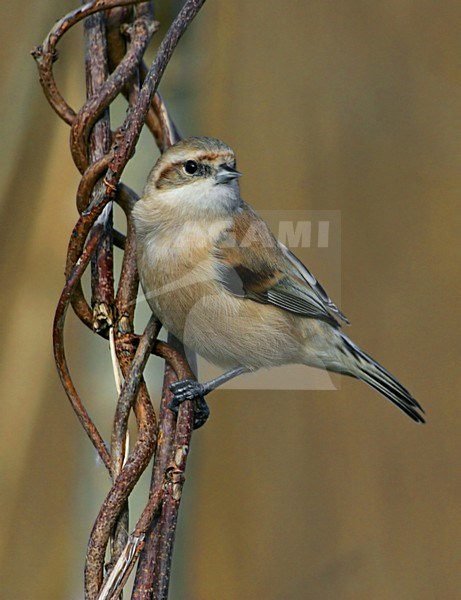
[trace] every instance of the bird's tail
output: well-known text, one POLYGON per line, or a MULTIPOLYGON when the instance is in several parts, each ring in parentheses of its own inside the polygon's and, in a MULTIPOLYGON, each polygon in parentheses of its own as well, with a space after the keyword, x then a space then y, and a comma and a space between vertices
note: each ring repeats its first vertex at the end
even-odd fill
POLYGON ((416 422, 421 423, 426 422, 420 413, 424 413, 424 409, 421 406, 412 396, 407 389, 400 384, 395 378, 378 363, 354 344, 351 340, 341 333, 339 333, 342 341, 342 351, 349 355, 347 362, 348 367, 344 373, 359 379, 363 381, 380 393, 394 404, 416 422))

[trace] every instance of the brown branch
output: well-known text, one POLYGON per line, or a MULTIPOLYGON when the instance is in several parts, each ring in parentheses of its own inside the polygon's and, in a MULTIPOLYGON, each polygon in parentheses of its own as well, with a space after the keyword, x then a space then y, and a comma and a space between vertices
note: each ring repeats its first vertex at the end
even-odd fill
MULTIPOLYGON (((91 263, 91 301, 93 316, 93 327, 95 331, 108 329, 114 322, 114 291, 112 226, 113 218, 112 203, 108 203, 99 220, 102 222, 102 233, 91 263)), ((106 83, 109 72, 106 33, 106 16, 104 12, 98 12, 87 18, 84 24, 86 87, 88 99, 100 96, 106 83)), ((108 154, 111 142, 110 115, 107 105, 96 115, 85 141, 90 164, 101 160, 108 154)), ((116 559, 126 543, 129 520, 128 503, 126 502, 117 518, 111 539, 111 560, 116 559)), ((119 474, 113 452, 111 452, 111 476, 113 483, 119 474)), ((102 181, 97 181, 93 188, 90 198, 97 197, 104 185, 102 181)), ((75 119, 71 129, 82 120, 82 114, 80 110, 75 119)))
MULTIPOLYGON (((172 399, 172 395, 169 389, 169 385, 178 380, 178 376, 171 366, 167 363, 165 369, 162 397, 159 416, 160 429, 151 485, 151 495, 157 494, 164 489, 166 472, 173 453, 173 448, 176 420, 172 412, 168 410, 168 404, 172 399)), ((148 528, 140 530, 145 541, 139 561, 133 591, 132 600, 147 600, 151 598, 154 587, 154 578, 158 571, 154 572, 157 557, 162 550, 161 545, 163 541, 161 537, 162 523, 158 514, 152 515, 152 522, 148 524, 148 528)))
POLYGON ((94 228, 91 237, 80 258, 68 276, 67 280, 59 301, 55 316, 53 328, 53 344, 55 360, 57 366, 60 379, 73 408, 79 420, 106 467, 111 472, 111 460, 105 444, 102 438, 87 412, 77 393, 69 373, 65 353, 63 336, 66 313, 75 285, 79 281, 91 258, 99 241, 101 229, 94 228))
POLYGON ((133 451, 130 455, 121 472, 103 503, 90 535, 85 571, 85 598, 91 600, 97 598, 103 576, 103 567, 105 551, 111 530, 125 504, 128 497, 149 461, 155 448, 155 436, 156 422, 153 417, 149 424, 145 416, 142 420, 143 426, 139 428, 138 437, 133 451))
POLYGON ((151 130, 161 151, 178 141, 179 135, 161 98, 156 91, 165 69, 180 38, 203 4, 205 0, 187 0, 170 27, 150 68, 145 67, 142 57, 152 35, 156 29, 150 3, 133 0, 95 0, 76 9, 57 22, 42 45, 33 50, 42 87, 52 107, 71 127, 71 148, 75 163, 83 174, 77 193, 77 207, 81 215, 71 235, 66 260, 66 282, 57 308, 53 333, 55 358, 61 380, 75 412, 112 476, 113 484, 98 514, 90 537, 85 568, 85 598, 94 600, 101 593, 108 597, 118 597, 128 574, 142 549, 147 531, 145 551, 141 556, 133 597, 147 598, 146 583, 156 590, 155 597, 166 598, 177 517, 193 425, 193 404, 187 401, 181 407, 177 418, 167 407, 170 400, 169 384, 177 379, 194 377, 180 350, 155 340, 161 325, 153 316, 142 336, 134 334, 134 313, 139 282, 136 263, 136 238, 130 211, 138 197, 119 181, 124 169, 132 155, 144 121, 151 130), (108 338, 108 327, 114 327, 116 356, 125 380, 117 402, 111 441, 111 456, 77 393, 70 377, 64 350, 63 331, 69 303, 84 324, 103 337, 108 338), (85 25, 87 86, 87 100, 77 114, 66 102, 57 88, 52 66, 57 57, 56 47, 63 35, 75 24, 88 16, 85 25), (159 439, 148 502, 130 538, 126 535, 128 497, 156 448, 158 435, 159 439), (167 360, 158 428, 155 415, 143 377, 144 368, 151 352, 167 360), (122 207, 127 218, 127 237, 115 232, 116 243, 124 249, 122 268, 116 295, 114 291, 112 255, 112 202, 115 198, 122 207), (129 110, 123 126, 114 133, 110 131, 109 105, 120 92, 128 98, 129 110), (132 451, 125 462, 125 448, 128 419, 132 410, 135 414, 138 430, 132 451), (92 257, 92 311, 83 293, 81 278, 92 257), (114 540, 107 579, 101 592, 106 549, 112 534, 114 540))
POLYGON ((112 465, 113 471, 117 475, 121 472, 122 466, 121 459, 123 459, 125 452, 125 440, 129 414, 142 379, 142 374, 160 329, 160 322, 152 315, 147 325, 144 333, 141 337, 134 357, 131 363, 128 376, 123 385, 117 404, 112 432, 111 453, 119 462, 112 465))
MULTIPOLYGON (((85 211, 73 231, 69 245, 66 264, 66 275, 69 273, 82 251, 85 240, 89 230, 96 219, 102 211, 109 198, 107 197, 103 205, 99 207, 97 199, 94 207, 85 211)), ((71 300, 74 311, 84 325, 93 331, 93 317, 91 309, 84 296, 80 280, 75 285, 71 300)), ((121 183, 117 191, 116 199, 119 204, 126 207, 130 211, 137 195, 124 184, 121 183)), ((107 156, 99 162, 98 170, 89 166, 88 173, 91 173, 91 177, 97 178, 97 171, 105 165, 107 165, 107 156)), ((90 184, 84 181, 85 177, 83 177, 80 183, 79 190, 84 189, 81 198, 87 193, 91 194, 90 184)), ((124 236, 118 232, 117 233, 119 243, 124 249, 126 240, 124 236)), ((101 336, 108 340, 108 334, 107 330, 101 330, 96 332, 101 336)), ((134 314, 135 302, 135 294, 132 300, 126 304, 131 306, 134 314)), ((108 188, 110 193, 114 195, 115 191, 112 186, 108 188)))
MULTIPOLYGON (((179 411, 174 439, 170 453, 165 447, 164 460, 170 454, 167 468, 163 468, 163 460, 159 461, 159 471, 165 471, 165 481, 162 508, 160 519, 148 541, 153 542, 155 559, 151 577, 154 599, 159 600, 166 600, 168 594, 173 546, 175 537, 179 507, 185 478, 184 476, 194 423, 194 402, 184 402, 179 411)), ((177 351, 169 358, 177 379, 196 379, 183 355, 177 351)), ((171 375, 168 370, 165 374, 163 401, 165 417, 168 421, 171 411, 165 410, 172 398, 169 388, 171 381, 171 375)), ((139 600, 147 600, 147 596, 139 596, 139 600)))
MULTIPOLYGON (((98 188, 98 194, 94 197, 90 207, 81 216, 72 232, 68 248, 65 273, 67 278, 83 251, 84 244, 89 232, 94 224, 114 195, 116 191, 111 184, 106 184, 106 190, 103 185, 98 188)), ((76 282, 71 300, 74 311, 81 321, 91 329, 93 329, 93 314, 84 296, 80 280, 76 282)))
POLYGON ((107 193, 96 199, 93 208, 79 219, 72 233, 69 245, 66 269, 66 282, 57 307, 53 328, 53 345, 55 360, 61 382, 75 412, 91 441, 97 450, 107 469, 111 472, 111 461, 106 447, 99 433, 90 418, 76 391, 69 372, 65 355, 63 334, 67 309, 73 297, 78 286, 81 286, 81 278, 99 242, 102 230, 101 226, 93 227, 94 223, 110 200, 112 191, 109 187, 107 193), (85 242, 91 229, 91 234, 86 247, 85 242))
MULTIPOLYGON (((88 548, 85 569, 85 597, 89 600, 97 598, 103 577, 104 556, 110 533, 130 493, 150 459, 155 448, 156 434, 156 421, 152 410, 152 419, 146 419, 146 415, 138 422, 139 430, 135 448, 120 471, 120 465, 113 465, 114 470, 119 473, 101 508, 92 530, 88 548)), ((137 396, 142 380, 143 370, 155 342, 158 331, 157 319, 151 318, 141 339, 125 380, 117 407, 117 411, 114 423, 115 433, 112 440, 117 444, 126 432, 126 422, 131 404, 137 396)), ((148 402, 145 406, 152 406, 148 402)))
POLYGON ((156 138, 158 146, 162 152, 179 141, 181 137, 174 123, 171 119, 165 104, 160 94, 156 93, 152 100, 152 106, 147 115, 146 120, 146 124, 153 132, 156 138))
POLYGON ((117 182, 124 167, 133 154, 148 110, 167 65, 180 39, 206 0, 186 0, 185 4, 171 25, 160 46, 154 61, 147 73, 136 104, 129 111, 122 128, 123 133, 114 149, 114 158, 106 178, 111 184, 117 182))
MULTIPOLYGON (((161 507, 163 496, 163 487, 159 487, 155 492, 150 494, 148 502, 140 518, 133 534, 129 536, 127 544, 116 563, 104 582, 97 600, 109 600, 116 597, 123 588, 144 545, 145 533, 153 519, 157 514, 161 507)), ((133 593, 136 594, 137 586, 133 593)), ((131 598, 135 598, 134 594, 131 598)))
MULTIPOLYGON (((91 277, 93 321, 93 329, 98 330, 112 326, 113 321, 113 307, 114 291, 113 268, 112 227, 112 205, 109 204, 103 214, 103 231, 99 245, 92 260, 91 277)), ((91 98, 100 95, 108 76, 108 64, 106 34, 106 19, 104 13, 100 12, 87 18, 84 23, 85 41, 85 58, 87 97, 91 98)), ((92 130, 87 141, 90 163, 101 160, 109 151, 111 142, 110 119, 109 112, 106 105, 93 122, 92 130)), ((98 181, 93 190, 93 196, 98 196, 104 183, 98 181)), ((79 111, 73 125, 80 122, 81 116, 79 111)))
POLYGON ((144 15, 136 19, 131 28, 125 29, 131 40, 124 57, 96 94, 91 95, 79 111, 71 126, 71 149, 73 157, 78 169, 83 172, 88 166, 87 140, 92 127, 98 118, 137 72, 139 63, 152 36, 158 28, 158 23, 150 21, 148 16, 144 15))
POLYGON ((131 209, 136 197, 133 192, 124 186, 119 189, 117 197, 118 202, 122 207, 126 215, 127 221, 127 235, 124 241, 124 253, 122 266, 115 303, 117 315, 116 329, 118 334, 131 333, 133 329, 134 313, 136 305, 136 300, 139 284, 139 278, 137 269, 136 250, 136 238, 134 224, 131 215, 131 209))
POLYGON ((129 538, 128 543, 112 573, 108 577, 104 585, 105 595, 99 598, 112 598, 120 590, 132 569, 139 554, 141 553, 133 589, 132 600, 145 600, 162 596, 152 595, 153 590, 163 589, 163 593, 167 593, 172 550, 178 509, 184 480, 183 474, 185 469, 192 428, 193 414, 193 403, 187 402, 181 407, 177 430, 175 415, 167 408, 172 397, 169 388, 169 384, 180 379, 193 377, 186 361, 177 351, 165 343, 157 341, 155 348, 156 353, 171 362, 166 365, 162 402, 159 418, 160 428, 149 501, 129 538), (161 503, 162 505, 162 520, 158 520, 161 503), (153 564, 159 565, 155 573, 153 564), (168 498, 174 498, 173 504, 168 498))
POLYGON ((67 103, 60 93, 54 78, 53 69, 53 64, 57 59, 58 55, 56 46, 64 34, 73 26, 83 19, 93 14, 110 8, 136 4, 139 0, 95 0, 73 10, 56 22, 43 43, 33 49, 31 53, 36 61, 39 73, 39 79, 46 97, 53 110, 69 125, 73 123, 76 113, 67 103))
POLYGON ((92 192, 97 183, 104 175, 113 157, 111 153, 107 153, 98 160, 96 160, 87 168, 80 181, 77 191, 76 200, 77 208, 80 214, 87 210, 90 203, 92 192))

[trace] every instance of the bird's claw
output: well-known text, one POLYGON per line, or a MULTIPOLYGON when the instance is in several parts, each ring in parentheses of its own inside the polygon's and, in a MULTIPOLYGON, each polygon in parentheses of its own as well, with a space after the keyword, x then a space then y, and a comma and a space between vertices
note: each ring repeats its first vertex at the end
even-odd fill
POLYGON ((198 382, 193 380, 185 380, 181 381, 175 382, 168 387, 173 394, 173 398, 167 408, 176 413, 178 412, 180 404, 185 401, 195 401, 194 414, 194 429, 201 427, 207 420, 210 412, 207 404, 204 398, 205 392, 204 386, 198 382))
POLYGON ((193 380, 185 380, 181 381, 175 382, 170 385, 170 391, 172 391, 174 395, 174 398, 172 402, 177 407, 181 403, 187 400, 196 400, 204 395, 204 386, 198 382, 193 380))

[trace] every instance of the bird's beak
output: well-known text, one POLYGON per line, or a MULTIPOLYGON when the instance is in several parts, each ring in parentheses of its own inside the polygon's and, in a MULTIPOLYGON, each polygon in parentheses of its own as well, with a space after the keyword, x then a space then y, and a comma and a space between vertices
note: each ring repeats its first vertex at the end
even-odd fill
POLYGON ((242 176, 242 173, 241 173, 232 167, 224 163, 219 166, 219 167, 215 177, 217 183, 220 184, 227 183, 232 180, 242 176))

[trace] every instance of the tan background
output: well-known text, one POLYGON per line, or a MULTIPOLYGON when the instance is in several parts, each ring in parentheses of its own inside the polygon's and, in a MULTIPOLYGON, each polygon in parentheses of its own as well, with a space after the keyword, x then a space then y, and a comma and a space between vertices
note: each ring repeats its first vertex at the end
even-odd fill
MULTIPOLYGON (((223 138, 237 150, 244 197, 258 209, 329 209, 342 211, 341 305, 354 324, 347 332, 402 380, 427 409, 428 425, 418 427, 361 383, 343 379, 340 392, 218 392, 211 398, 212 420, 195 435, 177 547, 172 598, 192 600, 310 599, 424 599, 461 597, 461 406, 459 395, 461 116, 460 2, 328 1, 207 2, 166 74, 164 91, 185 134, 207 134, 223 138)), ((77 179, 67 148, 67 127, 59 122, 43 99, 29 50, 43 39, 52 22, 75 4, 48 0, 31 16, 24 1, 11 5, 1 21, 3 93, 0 99, 2 160, 0 241, 2 253, 2 334, 0 447, 2 508, 0 520, 1 595, 7 598, 81 598, 81 572, 88 531, 108 484, 73 417, 57 381, 51 356, 50 325, 60 290, 67 239, 76 217, 73 201, 77 179)), ((113 389, 105 345, 94 341, 72 319, 68 329, 69 351, 80 389, 107 436, 113 389)), ((63 46, 58 70, 62 87, 75 107, 81 100, 80 28, 63 46)), ((127 178, 140 190, 145 172, 154 159, 153 145, 147 137, 127 178)), ((323 277, 321 264, 310 265, 328 289, 338 285, 323 277)))

